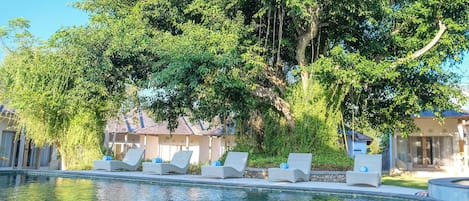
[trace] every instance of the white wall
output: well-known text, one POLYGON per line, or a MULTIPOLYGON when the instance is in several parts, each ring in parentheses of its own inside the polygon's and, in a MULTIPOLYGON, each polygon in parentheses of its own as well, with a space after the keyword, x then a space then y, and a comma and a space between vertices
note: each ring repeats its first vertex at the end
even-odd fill
MULTIPOLYGON (((212 161, 218 160, 228 149, 235 147, 234 136, 216 137, 212 137, 212 143, 211 158, 209 155, 209 136, 193 135, 189 135, 189 150, 193 151, 191 159, 191 164, 208 164, 210 157, 212 161)), ((174 135, 171 137, 168 135, 161 135, 157 136, 153 135, 147 135, 146 139, 145 156, 146 161, 160 156, 164 161, 170 161, 175 152, 182 150, 186 150, 186 135, 174 135)), ((139 143, 140 147, 144 147, 144 135, 140 135, 139 143)), ((115 145, 118 150, 118 154, 121 146, 120 143, 115 145)))
MULTIPOLYGON (((458 141, 458 135, 459 135, 457 127, 458 125, 458 120, 453 118, 447 118, 440 122, 438 119, 428 118, 416 118, 414 120, 416 125, 420 130, 410 134, 409 136, 413 136, 417 137, 419 136, 438 137, 450 137, 452 143, 445 143, 445 138, 440 138, 440 143, 441 149, 446 149, 449 145, 452 153, 450 153, 454 159, 455 154, 459 152, 458 141)), ((394 137, 393 157, 396 158, 398 150, 395 149, 398 147, 403 147, 408 145, 399 146, 397 141, 398 137, 394 137)), ((451 164, 453 163, 446 158, 440 158, 443 160, 438 162, 442 165, 447 164, 451 164)), ((411 147, 408 147, 409 151, 415 147, 411 145, 411 147)), ((401 142, 408 143, 407 140, 401 140, 401 142)), ((400 135, 400 133, 396 133, 396 135, 400 135)), ((415 150, 411 152, 415 153, 415 150)), ((408 162, 407 160, 403 162, 408 162)))
POLYGON ((352 136, 351 135, 347 135, 346 140, 347 138, 348 151, 348 155, 352 157, 356 154, 366 154, 367 152, 367 143, 365 142, 357 141, 353 142, 352 140, 352 136))

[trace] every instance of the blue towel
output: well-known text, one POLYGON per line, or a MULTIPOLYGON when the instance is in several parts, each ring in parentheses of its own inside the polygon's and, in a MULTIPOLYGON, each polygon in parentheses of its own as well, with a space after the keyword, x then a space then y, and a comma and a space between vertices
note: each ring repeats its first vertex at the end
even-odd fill
POLYGON ((103 159, 101 160, 112 160, 112 156, 103 156, 103 159))
POLYGON ((211 164, 214 166, 221 166, 221 162, 218 160, 216 161, 215 161, 211 164))
POLYGON ((362 172, 368 172, 368 170, 367 166, 363 166, 361 167, 360 167, 359 171, 362 172))
POLYGON ((280 166, 281 169, 288 169, 289 167, 290 166, 286 163, 281 163, 280 166))
POLYGON ((154 163, 162 163, 163 162, 161 158, 159 157, 155 158, 151 161, 154 163))

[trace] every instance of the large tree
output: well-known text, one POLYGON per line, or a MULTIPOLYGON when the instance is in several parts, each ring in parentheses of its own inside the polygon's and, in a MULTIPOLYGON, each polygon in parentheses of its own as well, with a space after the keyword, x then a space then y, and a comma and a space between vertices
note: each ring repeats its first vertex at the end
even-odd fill
MULTIPOLYGON (((146 41, 139 46, 154 55, 150 79, 137 84, 142 88, 148 88, 141 94, 145 99, 145 104, 163 119, 174 123, 177 116, 189 112, 198 118, 209 119, 216 115, 235 115, 240 118, 264 116, 269 108, 277 112, 288 126, 287 133, 299 134, 296 125, 313 124, 302 121, 308 113, 295 106, 300 100, 315 105, 319 99, 307 88, 320 88, 323 92, 316 94, 327 99, 321 114, 328 110, 322 121, 313 123, 322 124, 337 118, 343 118, 346 127, 354 127, 354 122, 361 121, 381 131, 400 129, 404 131, 412 129, 411 115, 426 109, 437 111, 458 108, 458 103, 447 100, 463 100, 458 88, 459 78, 442 64, 459 62, 463 52, 468 49, 468 17, 467 0, 453 1, 390 1, 370 0, 357 2, 298 0, 268 1, 257 2, 246 0, 216 1, 176 1, 115 1, 95 0, 79 5, 90 12, 102 27, 112 27, 124 22, 139 24, 138 29, 146 41), (288 73, 300 79, 302 94, 297 94, 288 84, 288 73), (293 93, 303 97, 292 99, 293 93)), ((263 143, 266 125, 252 118, 248 123, 260 135, 257 139, 259 144, 263 143)), ((321 136, 321 130, 307 130, 306 137, 321 136)), ((141 61, 129 59, 119 65, 138 65, 141 61)), ((127 47, 125 55, 136 57, 140 54, 127 47)), ((128 37, 116 35, 113 40, 127 41, 128 37)), ((124 26, 127 32, 134 32, 132 27, 124 26)))
POLYGON ((240 132, 252 134, 246 137, 253 142, 251 148, 272 154, 283 154, 289 151, 310 151, 322 146, 334 148, 337 139, 335 135, 338 127, 355 127, 356 121, 380 131, 400 129, 404 131, 412 129, 411 115, 426 109, 437 111, 459 108, 458 103, 447 100, 464 100, 458 88, 459 77, 443 66, 460 61, 462 53, 469 48, 468 31, 468 0, 444 1, 431 0, 421 1, 393 1, 367 0, 358 2, 325 0, 266 0, 262 1, 242 0, 195 0, 191 1, 171 0, 89 0, 76 5, 90 13, 92 21, 86 26, 62 31, 54 37, 50 53, 79 49, 74 65, 85 66, 87 80, 98 82, 113 99, 113 103, 118 103, 128 86, 137 87, 140 91, 136 105, 150 109, 161 120, 169 120, 171 130, 177 126, 177 116, 190 113, 194 118, 211 119, 215 116, 237 119, 240 132))

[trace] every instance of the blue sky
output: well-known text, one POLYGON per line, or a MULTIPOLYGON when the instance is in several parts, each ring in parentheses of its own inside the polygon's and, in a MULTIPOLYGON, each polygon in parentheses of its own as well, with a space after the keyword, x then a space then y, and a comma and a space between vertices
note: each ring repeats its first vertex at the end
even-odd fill
MULTIPOLYGON (((30 20, 30 30, 34 36, 44 40, 49 38, 53 33, 61 28, 76 25, 82 25, 86 24, 89 18, 87 13, 73 7, 70 5, 78 0, 3 0, 0 7, 0 26, 7 26, 10 19, 20 17, 30 20)), ((455 71, 464 76, 463 79, 463 84, 469 87, 469 54, 468 52, 463 60, 463 63, 458 65, 460 69, 455 71)), ((3 48, 0 48, 0 62, 4 56, 3 48)), ((469 109, 469 104, 466 108, 469 109)))
MULTIPOLYGON (((78 0, 2 0, 0 8, 0 27, 8 26, 8 20, 15 18, 22 17, 30 21, 30 30, 33 35, 43 40, 47 39, 54 33, 61 28, 76 25, 83 25, 87 23, 89 18, 87 13, 72 7, 73 2, 78 0)), ((0 54, 0 62, 4 55, 4 51, 1 47, 0 54)))

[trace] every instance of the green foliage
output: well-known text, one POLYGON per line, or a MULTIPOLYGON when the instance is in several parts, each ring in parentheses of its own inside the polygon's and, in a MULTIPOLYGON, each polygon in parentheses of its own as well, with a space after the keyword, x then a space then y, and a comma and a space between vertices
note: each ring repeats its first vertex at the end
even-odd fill
MULTIPOLYGON (((274 132, 295 133, 294 139, 304 139, 305 146, 335 138, 321 132, 312 140, 297 133, 311 133, 310 126, 303 126, 304 122, 325 122, 321 117, 309 117, 298 110, 316 110, 327 113, 333 111, 326 124, 318 124, 317 130, 339 126, 340 121, 348 128, 371 129, 380 132, 399 130, 404 133, 414 130, 412 115, 426 109, 435 110, 457 109, 458 105, 447 100, 452 98, 464 100, 457 88, 458 77, 440 67, 444 61, 457 61, 458 56, 469 46, 467 41, 467 5, 462 1, 441 2, 437 1, 412 1, 390 2, 371 0, 357 2, 314 1, 265 1, 256 5, 243 1, 220 1, 216 0, 198 1, 136 1, 114 2, 101 0, 78 3, 80 7, 92 13, 94 25, 112 30, 106 32, 109 36, 104 41, 112 41, 105 51, 112 61, 112 68, 133 70, 117 70, 116 74, 131 77, 139 88, 148 89, 143 102, 146 107, 152 110, 159 120, 167 120, 171 129, 177 126, 176 118, 180 115, 190 113, 196 118, 210 119, 216 116, 234 115, 240 122, 248 119, 254 108, 260 107, 265 111, 260 114, 268 123, 258 133, 268 133, 274 132), (297 48, 299 35, 307 32, 312 22, 317 24, 317 34, 304 54, 313 64, 298 71, 312 71, 324 91, 316 94, 328 96, 330 100, 318 102, 320 106, 293 103, 304 98, 289 100, 292 96, 283 93, 284 88, 269 77, 273 74, 278 80, 286 80, 278 66, 272 66, 272 55, 279 52, 280 62, 295 63, 299 52, 297 48), (253 96, 252 92, 259 86, 266 87, 282 100, 288 100, 291 105, 298 128, 294 131, 278 130, 284 123, 279 114, 279 107, 275 108, 263 98, 253 96), (449 28, 437 45, 418 59, 395 63, 426 45, 434 36, 438 29, 438 20, 442 20, 449 28), (282 25, 278 20, 283 10, 285 14, 282 25), (283 31, 281 39, 278 31, 281 26, 283 31), (366 122, 362 126, 355 122, 366 122), (149 73, 131 73, 141 71, 149 73)), ((256 150, 265 150, 264 140, 271 140, 266 134, 253 136, 256 150)))
MULTIPOLYGON (((336 170, 340 171, 353 169, 353 159, 349 157, 342 151, 323 149, 313 153, 312 168, 314 170, 336 170)), ((264 168, 277 167, 282 163, 288 162, 286 156, 274 156, 262 154, 254 153, 250 154, 248 163, 250 167, 264 168)))
POLYGON ((313 152, 313 162, 312 167, 313 169, 322 170, 338 170, 342 171, 347 170, 352 170, 353 168, 353 159, 348 156, 345 152, 344 150, 340 150, 328 148, 323 148, 325 149, 322 149, 317 152, 313 152))
POLYGON ((190 164, 187 172, 188 174, 199 175, 201 174, 201 167, 205 164, 199 164, 193 165, 195 164, 190 164))
POLYGON ((60 153, 62 161, 67 169, 90 169, 93 160, 99 158, 100 154, 99 146, 102 140, 102 133, 105 123, 103 118, 108 104, 106 91, 87 74, 86 66, 81 55, 74 54, 77 49, 52 49, 44 47, 19 46, 18 48, 9 53, 0 67, 0 71, 3 75, 0 79, 2 94, 1 98, 2 102, 16 109, 19 125, 26 128, 27 137, 33 140, 38 147, 48 144, 56 146, 60 153))
MULTIPOLYGON (((319 160, 331 162, 340 158, 346 157, 345 152, 339 142, 338 126, 341 122, 341 118, 340 107, 336 106, 341 104, 334 101, 341 101, 341 99, 333 99, 319 83, 310 79, 308 90, 304 91, 301 85, 292 86, 288 98, 292 107, 292 111, 295 118, 295 127, 292 131, 286 123, 285 119, 277 112, 270 110, 264 114, 264 129, 261 133, 253 131, 247 134, 239 134, 237 138, 238 149, 269 156, 276 156, 286 158, 290 152, 298 152, 315 153, 321 153, 326 156, 325 149, 330 153, 332 158, 324 157, 319 160), (260 148, 257 143, 261 144, 260 148)), ((348 163, 342 164, 333 163, 340 167, 347 167, 348 163)), ((280 161, 269 161, 274 163, 280 161)))
MULTIPOLYGON (((153 112, 158 120, 169 120, 169 128, 175 130, 178 116, 189 113, 195 118, 209 120, 216 116, 235 119, 239 128, 239 149, 268 156, 286 157, 289 152, 321 152, 340 153, 338 128, 371 131, 377 134, 398 130, 406 134, 415 128, 411 116, 423 110, 434 110, 438 116, 442 110, 457 109, 466 99, 457 88, 461 78, 442 67, 444 63, 453 64, 460 61, 462 53, 469 48, 469 12, 467 0, 390 1, 366 0, 360 2, 324 0, 318 1, 272 0, 255 3, 247 1, 196 0, 192 1, 170 0, 125 1, 91 0, 77 3, 76 6, 90 13, 92 21, 86 26, 60 30, 47 43, 39 45, 27 29, 29 25, 25 19, 11 20, 9 28, 1 28, 0 37, 15 41, 17 46, 8 53, 1 67, 2 76, 0 84, 4 102, 17 109, 21 123, 25 125, 31 138, 39 145, 49 143, 57 145, 63 157, 83 157, 88 162, 98 155, 104 121, 118 111, 140 106, 153 112), (433 40, 441 21, 447 28, 437 43, 418 58, 409 59, 417 51, 433 40), (286 75, 295 64, 302 65, 296 71, 302 78, 302 84, 287 85, 286 75), (91 151, 85 157, 74 153, 81 150, 91 151), (292 114, 293 120, 286 121, 287 114, 292 114)), ((78 160, 72 159, 70 165, 79 167, 78 160)), ((326 157, 320 161, 334 160, 326 157)))
POLYGON ((290 97, 288 99, 292 107, 292 111, 295 118, 295 128, 291 132, 286 123, 279 114, 272 111, 265 116, 265 129, 264 146, 263 150, 270 154, 277 155, 286 156, 291 152, 313 152, 325 147, 336 147, 337 137, 337 126, 340 120, 338 111, 327 107, 328 101, 321 86, 317 83, 311 82, 311 86, 305 94, 300 84, 293 87, 290 97))
POLYGON ((456 102, 448 101, 449 97, 457 98, 462 101, 466 99, 456 85, 457 82, 455 77, 452 73, 439 70, 432 70, 428 72, 422 72, 424 67, 420 66, 405 66, 401 65, 394 68, 391 62, 386 62, 376 63, 357 53, 352 53, 342 49, 341 47, 335 47, 331 52, 330 56, 319 59, 313 66, 314 71, 320 81, 329 88, 338 88, 345 97, 343 98, 344 102, 342 109, 345 121, 349 127, 359 128, 361 123, 362 128, 369 128, 374 127, 374 130, 385 132, 399 130, 403 133, 410 133, 416 129, 413 123, 412 116, 424 110, 428 110, 443 111, 458 107, 456 102))
POLYGON ((248 160, 248 165, 249 167, 264 168, 276 167, 280 165, 281 163, 285 163, 287 159, 286 157, 274 156, 268 156, 260 154, 250 153, 248 160))

